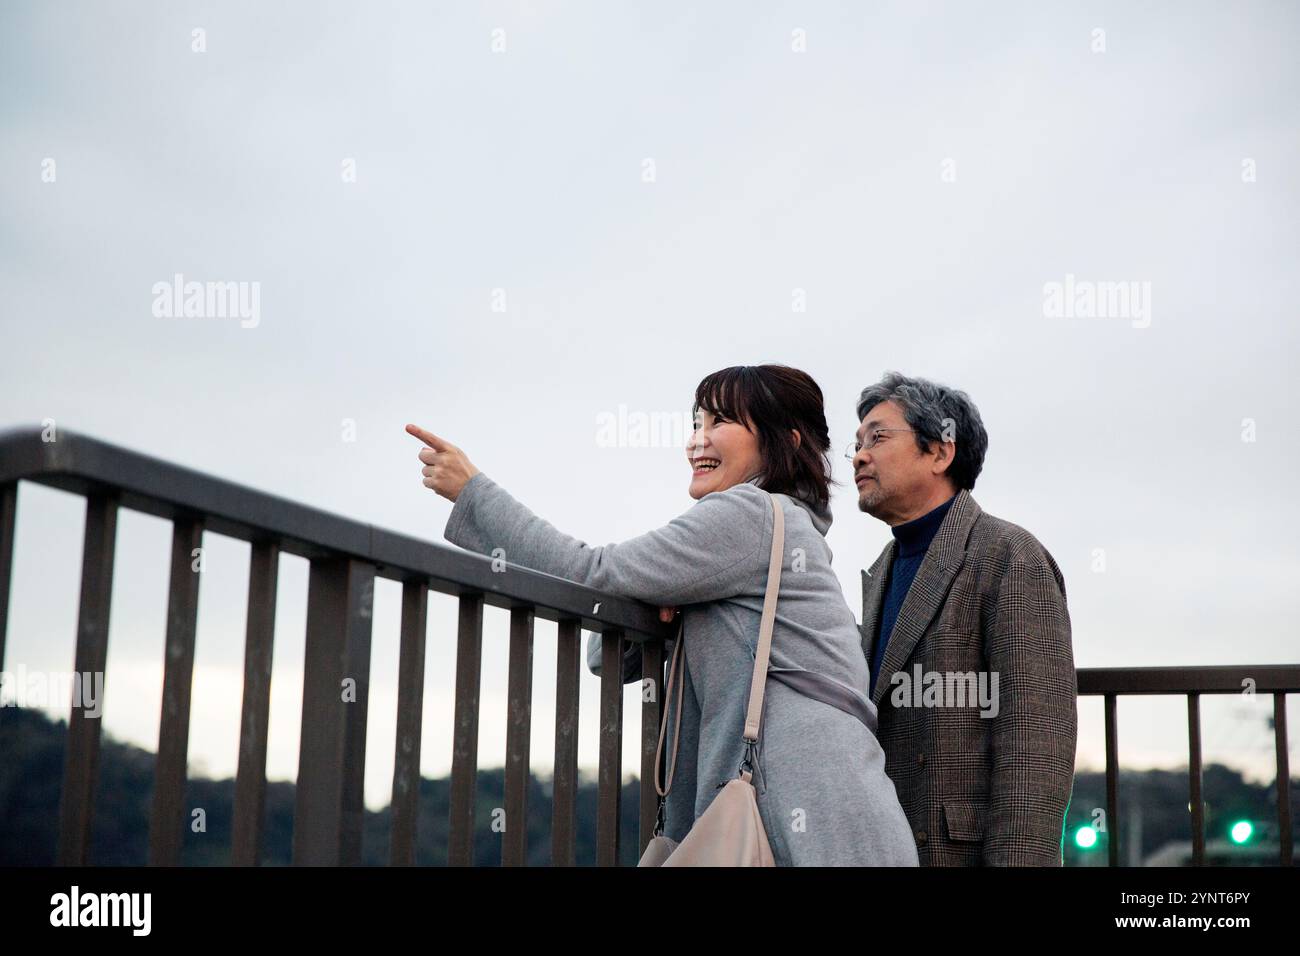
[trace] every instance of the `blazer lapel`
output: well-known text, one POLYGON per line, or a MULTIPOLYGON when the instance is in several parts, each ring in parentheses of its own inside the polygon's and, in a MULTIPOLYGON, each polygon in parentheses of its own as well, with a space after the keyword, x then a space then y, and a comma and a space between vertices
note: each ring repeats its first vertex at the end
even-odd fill
POLYGON ((879 623, 884 593, 884 587, 896 543, 891 539, 869 570, 861 570, 862 590, 861 642, 864 654, 869 664, 872 659, 874 642, 879 623))
POLYGON ((891 684, 893 675, 904 666, 916 645, 941 607, 955 577, 965 560, 966 546, 972 527, 982 510, 963 488, 957 495, 928 549, 907 593, 888 641, 872 696, 873 703, 879 704, 891 684))

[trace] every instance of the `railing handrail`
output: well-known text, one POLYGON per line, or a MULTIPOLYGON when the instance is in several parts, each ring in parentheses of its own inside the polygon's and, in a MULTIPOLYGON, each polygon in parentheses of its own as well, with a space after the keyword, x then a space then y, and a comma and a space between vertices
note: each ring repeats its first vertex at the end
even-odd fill
POLYGON ((1239 694, 1246 690, 1245 681, 1252 681, 1249 690, 1253 693, 1300 693, 1300 664, 1276 665, 1222 665, 1206 666, 1078 668, 1078 696, 1134 695, 1239 694))
POLYGON ((510 564, 508 576, 494 571, 491 558, 364 523, 59 427, 56 441, 43 441, 41 428, 29 426, 0 431, 0 484, 24 479, 84 495, 98 491, 115 493, 121 507, 172 520, 186 516, 203 518, 206 530, 250 542, 275 539, 282 550, 309 559, 331 555, 349 556, 375 564, 377 576, 398 580, 427 580, 433 589, 449 594, 483 593, 485 603, 504 608, 526 605, 536 607, 536 615, 549 620, 576 619, 585 631, 622 630, 627 641, 671 637, 673 627, 658 620, 657 610, 639 602, 615 596, 545 573, 510 564))

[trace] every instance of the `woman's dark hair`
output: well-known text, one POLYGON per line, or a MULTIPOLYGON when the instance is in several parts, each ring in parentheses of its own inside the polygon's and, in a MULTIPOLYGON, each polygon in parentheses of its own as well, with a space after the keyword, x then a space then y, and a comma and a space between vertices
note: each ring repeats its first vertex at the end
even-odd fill
POLYGON ((770 492, 788 494, 816 504, 819 509, 828 506, 831 484, 839 484, 831 478, 830 441, 822 390, 807 373, 784 365, 767 364, 756 366, 735 366, 716 371, 702 380, 696 390, 692 416, 701 409, 744 425, 752 421, 764 467, 760 487, 770 492), (801 437, 797 448, 791 430, 797 430, 801 437))

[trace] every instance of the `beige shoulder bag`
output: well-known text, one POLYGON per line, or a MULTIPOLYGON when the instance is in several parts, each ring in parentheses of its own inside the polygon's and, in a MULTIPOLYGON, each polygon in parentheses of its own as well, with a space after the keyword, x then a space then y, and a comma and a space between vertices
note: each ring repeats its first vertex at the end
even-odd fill
MULTIPOLYGON (((758 739, 783 556, 784 516, 778 501, 769 492, 774 518, 768 577, 743 737, 747 749, 737 777, 727 783, 679 844, 662 833, 662 803, 659 824, 638 865, 641 866, 776 866, 760 814, 752 779, 752 758, 758 739)), ((655 769, 656 789, 662 798, 670 793, 679 740, 684 678, 677 660, 681 657, 683 631, 680 627, 670 667, 665 699, 666 704, 657 747, 655 769), (673 753, 664 790, 659 790, 660 763, 674 683, 678 691, 673 753)))

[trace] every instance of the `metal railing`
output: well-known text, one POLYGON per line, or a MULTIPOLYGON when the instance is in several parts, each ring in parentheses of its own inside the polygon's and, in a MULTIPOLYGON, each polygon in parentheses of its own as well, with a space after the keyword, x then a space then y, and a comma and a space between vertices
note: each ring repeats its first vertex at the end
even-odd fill
POLYGON ((1276 754, 1276 798, 1280 844, 1279 863, 1285 866, 1293 865, 1293 844, 1286 714, 1286 694, 1300 692, 1300 665, 1260 665, 1244 666, 1109 668, 1080 669, 1077 673, 1079 696, 1103 696, 1104 704, 1106 768, 1106 821, 1109 866, 1118 866, 1118 781, 1117 700, 1120 695, 1183 695, 1187 698, 1189 757, 1189 804, 1192 826, 1193 866, 1205 865, 1205 807, 1202 795, 1202 764, 1200 722, 1200 697, 1205 694, 1271 693, 1273 697, 1274 731, 1276 754))
MULTIPOLYGON (((583 629, 602 634, 596 863, 614 866, 619 856, 624 642, 641 644, 643 673, 663 677, 663 640, 673 634, 652 608, 522 567, 496 574, 490 558, 387 531, 68 431, 47 442, 38 427, 0 432, 0 670, 4 667, 18 481, 34 481, 86 497, 83 561, 74 671, 104 673, 118 509, 125 508, 169 519, 173 527, 162 702, 149 840, 149 864, 178 864, 186 819, 184 799, 199 579, 191 561, 205 530, 250 542, 251 551, 240 740, 233 813, 232 864, 257 865, 261 855, 271 671, 279 554, 292 553, 310 561, 302 715, 292 854, 294 864, 360 864, 373 589, 376 576, 403 582, 390 855, 392 865, 414 864, 418 803, 427 600, 429 590, 459 596, 448 864, 472 865, 484 604, 510 609, 505 795, 506 819, 527 819, 534 618, 558 623, 552 864, 574 865, 579 691, 583 629), (355 680, 356 701, 346 704, 338 690, 346 676, 355 680)), ((1241 692, 1247 679, 1256 693, 1273 693, 1281 863, 1293 860, 1285 696, 1300 691, 1300 665, 1080 669, 1078 694, 1104 696, 1109 863, 1118 866, 1116 701, 1119 695, 1182 694, 1188 699, 1189 768, 1194 864, 1204 863, 1199 696, 1241 692)), ((84 865, 88 858, 101 721, 71 709, 59 812, 58 865, 84 865)), ((654 767, 662 694, 642 703, 639 846, 649 843, 657 813, 654 767)), ((502 841, 502 865, 523 865, 527 827, 510 826, 502 841)))
MULTIPOLYGON (((618 861, 623 712, 622 666, 625 640, 642 644, 643 673, 663 675, 663 639, 672 629, 659 621, 655 609, 522 567, 495 574, 490 558, 377 528, 68 431, 47 442, 38 427, 0 432, 0 670, 4 667, 18 481, 32 481, 85 496, 86 517, 74 671, 105 672, 117 518, 121 507, 171 520, 173 529, 161 713, 147 860, 154 865, 178 864, 186 825, 185 786, 199 580, 192 561, 205 530, 247 541, 251 546, 242 710, 233 813, 232 864, 256 865, 261 857, 271 670, 279 554, 296 554, 310 561, 299 760, 291 858, 296 865, 360 864, 373 589, 376 576, 403 582, 390 860, 396 866, 415 862, 427 599, 429 590, 459 596, 448 863, 472 865, 484 604, 510 609, 505 808, 507 820, 527 819, 534 619, 540 617, 558 624, 552 864, 574 865, 579 691, 583 629, 602 634, 596 863, 611 866, 618 861), (345 677, 355 680, 356 701, 344 702, 339 690, 345 677)), ((87 864, 102 719, 73 706, 68 726, 56 860, 59 865, 87 864)), ((658 694, 642 705, 640 848, 650 840, 658 808, 653 772, 661 705, 658 694)), ((502 842, 502 864, 521 865, 526 859, 526 826, 510 826, 502 842)))

